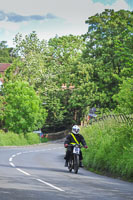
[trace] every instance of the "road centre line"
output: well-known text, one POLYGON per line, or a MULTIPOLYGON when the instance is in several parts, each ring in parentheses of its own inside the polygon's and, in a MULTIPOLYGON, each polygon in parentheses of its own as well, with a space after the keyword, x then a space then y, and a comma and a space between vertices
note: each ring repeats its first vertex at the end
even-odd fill
MULTIPOLYGON (((54 148, 42 150, 28 151, 24 152, 20 152, 13 155, 9 158, 9 164, 17 170, 22 173, 28 176, 30 176, 32 175, 24 171, 19 168, 16 167, 12 161, 15 156, 20 155, 24 153, 31 153, 43 151, 51 150, 55 149, 53 150, 57 149, 62 148, 64 147, 60 147, 58 148, 54 148)), ((40 182, 53 188, 57 190, 62 192, 63 191, 64 193, 64 190, 60 188, 55 186, 52 184, 47 182, 40 179, 34 179, 40 182)))
POLYGON ((61 191, 65 191, 60 188, 55 186, 54 185, 44 181, 40 179, 36 179, 36 180, 49 186, 55 189, 61 191))
POLYGON ((21 155, 23 153, 20 152, 15 155, 21 155))
POLYGON ((10 164, 12 167, 16 167, 15 166, 11 161, 10 164))
POLYGON ((18 168, 16 168, 16 169, 26 175, 31 176, 30 174, 18 168))

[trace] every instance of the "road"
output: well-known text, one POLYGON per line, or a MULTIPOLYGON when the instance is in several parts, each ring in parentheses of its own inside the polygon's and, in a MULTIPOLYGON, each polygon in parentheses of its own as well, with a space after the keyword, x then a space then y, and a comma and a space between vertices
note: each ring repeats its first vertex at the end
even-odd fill
POLYGON ((120 180, 98 175, 90 172, 84 169, 80 168, 78 174, 70 173, 67 168, 64 167, 64 158, 65 150, 63 146, 63 140, 59 140, 54 142, 38 145, 29 146, 25 147, 0 147, 0 200, 71 200, 69 199, 76 200, 133 200, 133 184, 131 183, 120 180))

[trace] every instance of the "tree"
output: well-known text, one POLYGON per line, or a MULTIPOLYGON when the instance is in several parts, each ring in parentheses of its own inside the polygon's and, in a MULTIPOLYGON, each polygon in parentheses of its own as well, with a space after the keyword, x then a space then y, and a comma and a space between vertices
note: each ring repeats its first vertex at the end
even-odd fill
POLYGON ((83 53, 83 58, 85 63, 91 63, 93 66, 93 70, 90 74, 91 76, 90 81, 95 84, 94 90, 95 96, 92 103, 93 104, 99 105, 104 108, 107 107, 111 109, 116 107, 116 105, 112 98, 113 95, 119 92, 119 85, 122 81, 124 79, 131 76, 131 70, 133 60, 132 51, 132 37, 133 39, 132 30, 132 21, 133 17, 132 12, 128 11, 122 10, 116 12, 113 10, 106 10, 100 14, 96 14, 95 16, 90 17, 85 21, 88 25, 88 31, 85 35, 85 39, 87 43, 86 45, 86 49, 83 53))
POLYGON ((42 108, 42 103, 39 97, 34 90, 32 86, 31 86, 26 82, 17 81, 13 83, 9 82, 5 84, 4 85, 3 94, 4 92, 4 103, 5 101, 4 110, 4 118, 5 128, 16 133, 22 133, 31 132, 40 128, 41 128, 46 118, 46 110, 42 108))
POLYGON ((85 44, 83 40, 83 37, 79 36, 75 36, 71 35, 67 36, 57 37, 50 39, 48 43, 52 58, 52 63, 51 63, 52 65, 54 60, 54 65, 56 68, 54 71, 58 79, 58 84, 61 85, 65 83, 65 84, 70 85, 71 81, 70 75, 73 67, 73 64, 81 57, 82 51, 85 47, 85 44))
POLYGON ((29 36, 28 34, 23 40, 20 34, 16 35, 14 41, 16 44, 16 48, 13 50, 18 57, 7 71, 6 74, 6 80, 12 80, 12 82, 18 80, 24 80, 28 81, 31 86, 32 84, 34 88, 40 96, 44 105, 48 112, 46 123, 44 125, 46 130, 46 125, 52 130, 58 129, 62 129, 65 123, 66 128, 75 115, 72 110, 70 117, 70 109, 68 109, 68 103, 70 104, 68 100, 70 98, 71 94, 70 90, 62 90, 62 85, 66 84, 68 88, 72 83, 72 79, 70 76, 71 73, 74 74, 73 72, 75 63, 81 57, 82 49, 84 49, 85 45, 82 37, 78 36, 69 35, 69 36, 56 37, 49 40, 48 45, 43 41, 40 41, 37 37, 36 33, 32 32, 29 36), (20 54, 22 56, 19 58, 20 54))
MULTIPOLYGON (((74 123, 75 113, 79 114, 78 113, 80 109, 80 115, 81 113, 81 107, 76 108, 74 105, 72 100, 70 100, 71 98, 76 100, 77 98, 75 91, 78 89, 78 84, 76 84, 77 78, 75 75, 77 74, 77 70, 78 70, 75 66, 77 61, 81 58, 82 51, 85 47, 85 44, 82 37, 80 36, 76 36, 70 35, 68 36, 56 37, 52 39, 50 39, 48 43, 51 54, 52 60, 51 58, 51 63, 48 67, 53 70, 51 71, 53 76, 52 81, 52 83, 56 82, 56 86, 53 92, 51 91, 54 95, 54 99, 56 98, 59 103, 60 101, 60 106, 59 110, 58 110, 61 115, 60 116, 60 124, 58 120, 58 126, 62 127, 62 128, 71 126, 72 123, 74 123), (62 87, 64 84, 66 87, 64 90, 62 87), (73 87, 73 89, 70 88, 73 87)), ((77 116, 75 120, 79 119, 77 116)), ((54 120, 51 121, 54 122, 54 120)))
POLYGON ((12 63, 13 62, 14 56, 13 57, 12 52, 13 48, 8 48, 6 43, 8 42, 5 41, 1 41, 0 44, 0 63, 12 63))
POLYGON ((40 41, 35 31, 31 31, 33 32, 31 33, 30 34, 25 36, 25 38, 22 37, 22 34, 18 33, 13 40, 15 47, 13 53, 18 56, 19 56, 25 60, 28 55, 32 52, 33 53, 39 53, 44 52, 47 45, 47 42, 44 40, 40 41))
POLYGON ((52 121, 56 121, 57 124, 62 118, 62 112, 59 112, 60 104, 60 100, 59 102, 58 97, 56 101, 56 91, 59 90, 56 79, 56 65, 52 56, 52 53, 47 46, 45 41, 44 40, 40 41, 37 36, 35 32, 30 33, 32 34, 26 35, 24 39, 22 39, 22 35, 19 34, 15 36, 14 42, 16 43, 16 47, 14 50, 14 52, 17 56, 18 57, 7 71, 5 77, 6 75, 6 81, 11 80, 13 82, 17 80, 26 80, 29 84, 33 86, 36 92, 37 92, 41 99, 44 104, 43 105, 48 111, 48 115, 47 120, 48 118, 48 124, 53 127, 53 125, 52 121))
POLYGON ((42 40, 42 41, 39 40, 35 31, 34 31, 28 35, 25 36, 25 38, 22 38, 22 34, 17 34, 14 39, 14 43, 15 47, 13 51, 13 54, 17 56, 17 60, 13 63, 15 65, 8 71, 8 78, 25 80, 35 87, 38 87, 41 83, 42 85, 42 76, 45 72, 45 59, 48 51, 47 49, 47 45, 46 41, 42 40), (12 77, 9 77, 10 75, 10 71, 12 77), (16 71, 18 72, 16 77, 16 71))

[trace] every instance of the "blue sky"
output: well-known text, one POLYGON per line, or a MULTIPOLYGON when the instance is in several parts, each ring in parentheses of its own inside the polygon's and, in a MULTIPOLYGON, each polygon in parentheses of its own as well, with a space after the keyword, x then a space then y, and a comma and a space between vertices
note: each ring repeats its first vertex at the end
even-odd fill
POLYGON ((89 17, 97 13, 101 13, 105 9, 113 9, 116 11, 121 10, 119 9, 132 10, 133 8, 133 0, 0 0, 0 41, 7 41, 8 46, 13 46, 13 39, 17 33, 22 33, 23 37, 35 30, 40 40, 44 39, 47 40, 50 38, 55 37, 55 34, 59 36, 72 34, 75 35, 79 35, 83 34, 87 32, 87 24, 85 24, 85 20, 89 17))

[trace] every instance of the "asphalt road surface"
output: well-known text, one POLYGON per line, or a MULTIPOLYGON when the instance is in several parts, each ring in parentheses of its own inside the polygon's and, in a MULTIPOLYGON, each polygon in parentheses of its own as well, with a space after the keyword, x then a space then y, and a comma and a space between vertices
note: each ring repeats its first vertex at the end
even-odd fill
POLYGON ((133 183, 131 183, 117 179, 115 179, 104 176, 97 175, 86 170, 81 168, 79 169, 79 173, 69 172, 67 168, 64 165, 64 158, 65 150, 63 146, 63 140, 57 140, 59 141, 44 144, 40 145, 36 145, 24 147, 0 147, 0 200, 133 200, 133 183))

